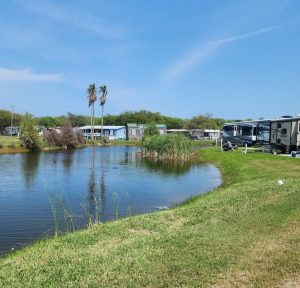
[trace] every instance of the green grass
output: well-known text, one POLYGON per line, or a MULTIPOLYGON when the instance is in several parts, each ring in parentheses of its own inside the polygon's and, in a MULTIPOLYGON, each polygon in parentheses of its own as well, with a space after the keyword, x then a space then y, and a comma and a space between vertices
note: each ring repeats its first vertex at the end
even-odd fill
POLYGON ((17 137, 13 136, 4 136, 0 135, 0 144, 4 145, 3 146, 3 148, 5 148, 11 145, 12 144, 17 145, 15 146, 19 146, 19 141, 17 137))
POLYGON ((195 197, 173 209, 150 214, 132 217, 113 222, 95 225, 88 229, 52 239, 44 240, 24 249, 13 253, 0 260, 0 287, 299 287, 300 281, 300 160, 257 153, 243 154, 239 152, 220 152, 212 148, 201 151, 202 160, 216 163, 222 171, 224 182, 222 186, 214 191, 200 197, 195 197), (278 179, 284 180, 284 185, 278 185, 278 179))

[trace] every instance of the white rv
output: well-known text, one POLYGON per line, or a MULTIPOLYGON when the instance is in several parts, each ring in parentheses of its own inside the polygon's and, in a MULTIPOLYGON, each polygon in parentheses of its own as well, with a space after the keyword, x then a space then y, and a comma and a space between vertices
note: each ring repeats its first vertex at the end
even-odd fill
POLYGON ((280 150, 284 153, 290 153, 291 151, 295 151, 300 149, 300 117, 288 117, 272 120, 271 121, 271 125, 270 144, 272 148, 280 150))

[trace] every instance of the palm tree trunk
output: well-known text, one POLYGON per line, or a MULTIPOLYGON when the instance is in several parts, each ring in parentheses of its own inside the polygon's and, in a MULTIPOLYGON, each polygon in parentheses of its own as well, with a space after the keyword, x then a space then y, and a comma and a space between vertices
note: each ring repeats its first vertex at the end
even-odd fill
POLYGON ((103 141, 103 119, 104 109, 104 105, 102 105, 102 119, 101 132, 101 137, 103 141))
POLYGON ((95 140, 95 136, 94 133, 95 135, 94 126, 94 102, 93 105, 93 124, 92 129, 93 133, 92 131, 93 135, 93 140, 95 140))
POLYGON ((91 121, 90 134, 90 139, 92 139, 92 129, 93 123, 93 119, 92 106, 91 107, 91 121))

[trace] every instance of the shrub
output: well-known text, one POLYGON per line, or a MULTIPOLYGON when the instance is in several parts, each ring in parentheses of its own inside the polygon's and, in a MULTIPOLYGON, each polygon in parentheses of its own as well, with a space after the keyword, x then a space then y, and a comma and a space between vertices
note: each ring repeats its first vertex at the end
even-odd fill
POLYGON ((0 149, 4 148, 3 147, 3 143, 0 143, 0 149))
POLYGON ((63 145, 61 137, 61 134, 59 133, 55 130, 44 130, 44 138, 48 143, 51 146, 55 146, 62 147, 63 145))
POLYGON ((77 130, 76 132, 77 142, 80 144, 85 144, 85 139, 83 133, 81 131, 77 130))
POLYGON ((73 127, 71 126, 71 122, 67 119, 60 132, 58 132, 55 130, 50 130, 52 131, 45 130, 44 133, 44 138, 48 143, 50 146, 65 147, 68 149, 72 149, 76 147, 79 144, 84 144, 85 140, 83 135, 81 131, 74 131, 73 127))
POLYGON ((39 140, 38 131, 36 128, 36 124, 34 119, 30 114, 26 113, 24 116, 20 125, 20 131, 21 129, 20 135, 20 139, 24 147, 31 150, 35 150, 39 149, 40 145, 39 140))

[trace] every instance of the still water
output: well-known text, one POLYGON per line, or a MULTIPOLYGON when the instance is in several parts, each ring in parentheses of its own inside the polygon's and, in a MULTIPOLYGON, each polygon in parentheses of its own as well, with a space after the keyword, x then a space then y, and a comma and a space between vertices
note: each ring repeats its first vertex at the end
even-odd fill
POLYGON ((184 166, 164 165, 157 163, 151 163, 138 157, 136 147, 116 146, 108 147, 94 147, 68 151, 34 153, 7 155, 0 155, 0 255, 7 252, 24 246, 38 239, 54 233, 55 222, 60 230, 64 231, 68 227, 80 228, 95 220, 108 221, 130 215, 156 211, 165 207, 171 207, 194 195, 207 192, 218 186, 222 182, 219 170, 212 165, 188 165, 184 166))

